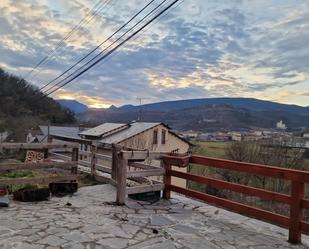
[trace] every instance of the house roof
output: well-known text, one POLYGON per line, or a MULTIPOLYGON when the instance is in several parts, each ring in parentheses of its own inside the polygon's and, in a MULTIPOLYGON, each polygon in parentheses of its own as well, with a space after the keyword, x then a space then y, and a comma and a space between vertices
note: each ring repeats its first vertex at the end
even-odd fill
MULTIPOLYGON (((65 137, 80 139, 79 132, 80 132, 79 127, 71 127, 53 126, 49 126, 49 134, 51 135, 55 135, 65 137)), ((39 126, 41 131, 42 131, 44 138, 47 138, 48 132, 48 126, 39 126)))
POLYGON ((120 131, 104 138, 99 141, 102 143, 111 144, 115 143, 116 144, 121 142, 136 135, 154 127, 161 124, 161 123, 140 122, 139 122, 135 122, 137 123, 132 123, 128 128, 120 131))
POLYGON ((159 125, 162 125, 166 127, 169 131, 169 133, 175 136, 181 140, 189 144, 190 144, 188 141, 182 138, 175 133, 171 131, 169 126, 163 123, 157 122, 152 122, 154 123, 148 122, 136 122, 131 124, 130 124, 129 128, 123 130, 106 137, 100 140, 99 142, 106 144, 116 144, 124 141, 125 140, 135 136, 159 125))
POLYGON ((79 133, 79 135, 85 136, 98 137, 102 137, 107 136, 119 131, 120 130, 128 128, 130 126, 129 124, 113 123, 103 123, 103 124, 79 133))

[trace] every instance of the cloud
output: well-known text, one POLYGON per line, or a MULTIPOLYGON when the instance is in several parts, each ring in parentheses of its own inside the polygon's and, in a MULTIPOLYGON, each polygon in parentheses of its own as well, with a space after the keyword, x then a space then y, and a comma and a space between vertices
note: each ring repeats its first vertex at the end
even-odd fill
MULTIPOLYGON (((93 106, 118 105, 130 103, 137 104, 136 96, 147 97, 148 102, 174 99, 229 96, 256 97, 285 102, 306 105, 306 95, 309 90, 309 3, 302 1, 262 1, 251 2, 234 0, 229 2, 193 0, 186 0, 114 54, 106 61, 100 63, 81 77, 68 85, 60 92, 53 96, 58 97, 74 98, 93 106)), ((39 61, 47 55, 72 28, 94 6, 91 0, 53 1, 49 0, 39 1, 32 0, 24 1, 2 0, 0 4, 0 65, 11 72, 25 75, 39 61)), ((97 45, 141 8, 145 3, 140 0, 128 1, 118 0, 100 9, 92 20, 65 42, 65 46, 53 55, 54 60, 45 63, 29 80, 36 85, 41 86, 54 78, 97 45)))

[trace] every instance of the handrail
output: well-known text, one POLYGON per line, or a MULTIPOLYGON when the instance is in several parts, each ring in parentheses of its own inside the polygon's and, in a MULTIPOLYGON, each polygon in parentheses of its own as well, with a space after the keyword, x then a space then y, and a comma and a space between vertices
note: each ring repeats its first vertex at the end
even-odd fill
POLYGON ((199 175, 191 173, 186 173, 173 170, 171 166, 175 164, 182 157, 170 156, 163 158, 166 173, 164 177, 165 189, 163 195, 166 198, 170 198, 170 192, 172 191, 205 201, 225 208, 229 210, 261 219, 289 228, 289 241, 292 243, 301 243, 301 233, 309 233, 309 223, 303 220, 303 209, 309 209, 309 200, 304 198, 304 183, 309 183, 309 172, 300 170, 289 169, 250 163, 241 162, 194 155, 190 156, 189 162, 203 166, 219 168, 237 172, 242 172, 287 180, 291 182, 291 194, 289 195, 271 191, 269 190, 243 185, 199 175), (238 202, 234 200, 233 201, 204 193, 190 189, 172 185, 171 180, 172 176, 212 186, 218 188, 225 189, 251 196, 255 196, 264 199, 284 203, 290 205, 290 213, 289 217, 278 214, 238 202))
POLYGON ((34 150, 39 149, 47 149, 66 148, 78 148, 78 144, 76 143, 0 143, 0 149, 27 149, 25 150, 32 149, 34 150))

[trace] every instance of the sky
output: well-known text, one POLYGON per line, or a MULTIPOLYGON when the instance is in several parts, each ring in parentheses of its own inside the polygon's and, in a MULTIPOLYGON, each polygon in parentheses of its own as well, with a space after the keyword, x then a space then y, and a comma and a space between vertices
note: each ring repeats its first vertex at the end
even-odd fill
MULTIPOLYGON (((182 0, 161 18, 136 37, 86 73, 52 95, 53 98, 74 99, 95 108, 107 107, 111 105, 139 104, 137 97, 143 98, 142 103, 195 98, 226 97, 250 97, 309 107, 309 1, 291 0, 182 0)), ((59 75, 110 35, 150 1, 130 0, 69 0, 0 0, 0 67, 27 80, 39 88, 59 75), (39 61, 55 49, 61 40, 84 16, 88 17, 81 28, 75 31, 51 57, 31 74, 27 75, 39 61), (94 6, 98 6, 96 14, 93 18, 86 15, 94 6)), ((158 4, 163 0, 155 0, 147 11, 158 4)))

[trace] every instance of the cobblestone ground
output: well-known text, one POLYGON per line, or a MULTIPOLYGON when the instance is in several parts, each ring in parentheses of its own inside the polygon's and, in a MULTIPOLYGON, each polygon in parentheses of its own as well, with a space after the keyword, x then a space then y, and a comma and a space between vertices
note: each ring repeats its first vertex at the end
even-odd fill
POLYGON ((37 203, 26 203, 12 202, 10 207, 0 209, 0 249, 58 249, 62 248, 87 249, 107 248, 152 249, 158 248, 163 249, 184 248, 219 248, 223 249, 244 248, 264 249, 269 248, 309 248, 309 240, 307 236, 303 236, 303 245, 291 246, 287 241, 287 231, 276 226, 242 216, 176 195, 170 200, 161 200, 153 204, 132 201, 128 199, 127 206, 122 207, 111 205, 115 197, 114 187, 108 185, 100 185, 96 186, 81 188, 77 194, 72 197, 54 198, 49 201, 37 203), (68 201, 72 205, 67 205, 68 201))

